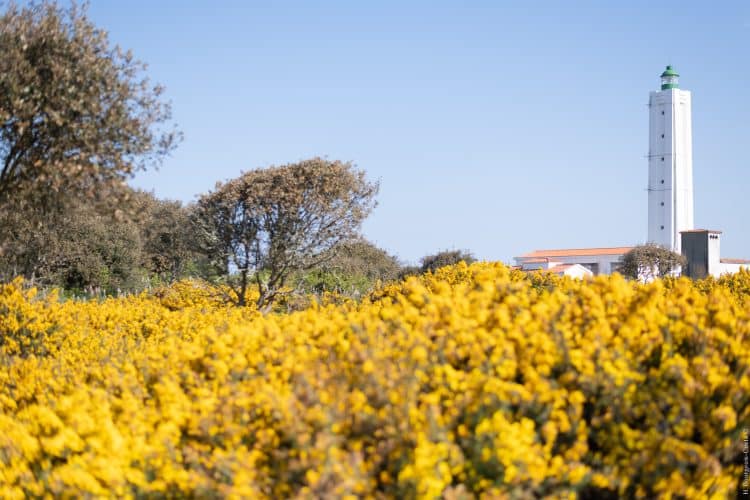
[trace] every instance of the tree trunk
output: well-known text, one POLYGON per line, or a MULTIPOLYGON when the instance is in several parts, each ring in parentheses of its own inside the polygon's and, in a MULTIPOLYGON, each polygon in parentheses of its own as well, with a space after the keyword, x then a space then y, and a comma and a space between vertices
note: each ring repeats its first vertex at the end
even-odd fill
POLYGON ((246 305, 246 297, 248 272, 246 269, 241 271, 240 289, 238 295, 238 305, 242 307, 246 305))

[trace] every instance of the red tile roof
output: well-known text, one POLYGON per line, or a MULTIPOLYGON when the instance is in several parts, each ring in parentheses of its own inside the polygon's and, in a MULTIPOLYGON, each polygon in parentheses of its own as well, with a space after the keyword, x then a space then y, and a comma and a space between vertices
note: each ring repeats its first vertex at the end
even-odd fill
POLYGON ((680 231, 680 233, 703 233, 705 232, 717 234, 721 234, 723 232, 719 230, 699 229, 691 229, 693 230, 688 230, 680 231))
POLYGON ((634 247, 611 247, 609 248, 595 248, 573 249, 536 250, 532 252, 520 256, 521 259, 538 258, 566 257, 577 256, 619 255, 625 254, 634 247))
POLYGON ((744 259, 724 258, 723 258, 719 260, 721 263, 734 264, 750 264, 750 260, 744 259))

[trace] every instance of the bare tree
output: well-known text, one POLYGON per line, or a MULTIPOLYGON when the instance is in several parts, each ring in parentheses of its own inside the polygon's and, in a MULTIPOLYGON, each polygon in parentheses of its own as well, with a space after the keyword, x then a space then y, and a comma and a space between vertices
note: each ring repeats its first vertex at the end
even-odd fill
POLYGON ((297 163, 250 171, 224 184, 218 184, 215 190, 199 198, 195 214, 195 223, 205 255, 226 273, 233 273, 235 278, 229 281, 237 295, 237 305, 245 305, 245 294, 253 282, 260 293, 257 303, 260 310, 267 311, 278 297, 290 273, 315 267, 334 255, 330 250, 339 243, 355 236, 364 220, 374 207, 378 184, 366 181, 364 172, 356 170, 351 163, 314 158, 297 163))

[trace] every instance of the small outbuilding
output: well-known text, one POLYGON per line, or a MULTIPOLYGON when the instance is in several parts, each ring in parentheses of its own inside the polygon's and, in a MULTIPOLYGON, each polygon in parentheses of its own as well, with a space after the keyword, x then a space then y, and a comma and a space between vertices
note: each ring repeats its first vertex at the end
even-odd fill
POLYGON ((750 260, 742 259, 721 258, 720 249, 721 236, 722 232, 717 230, 699 229, 681 231, 681 252, 687 262, 682 272, 683 275, 696 279, 704 278, 710 276, 718 277, 723 274, 738 272, 741 268, 750 269, 750 260))

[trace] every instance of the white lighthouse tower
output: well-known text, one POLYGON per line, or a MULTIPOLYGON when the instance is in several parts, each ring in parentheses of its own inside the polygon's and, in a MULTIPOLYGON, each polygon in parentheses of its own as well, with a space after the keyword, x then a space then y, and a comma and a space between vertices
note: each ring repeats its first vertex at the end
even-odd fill
POLYGON ((671 66, 667 66, 665 71, 661 74, 661 90, 650 92, 649 107, 650 111, 649 136, 648 213, 648 241, 655 243, 680 253, 681 231, 694 229, 694 219, 692 165, 691 95, 689 91, 679 89, 678 75, 671 66))

